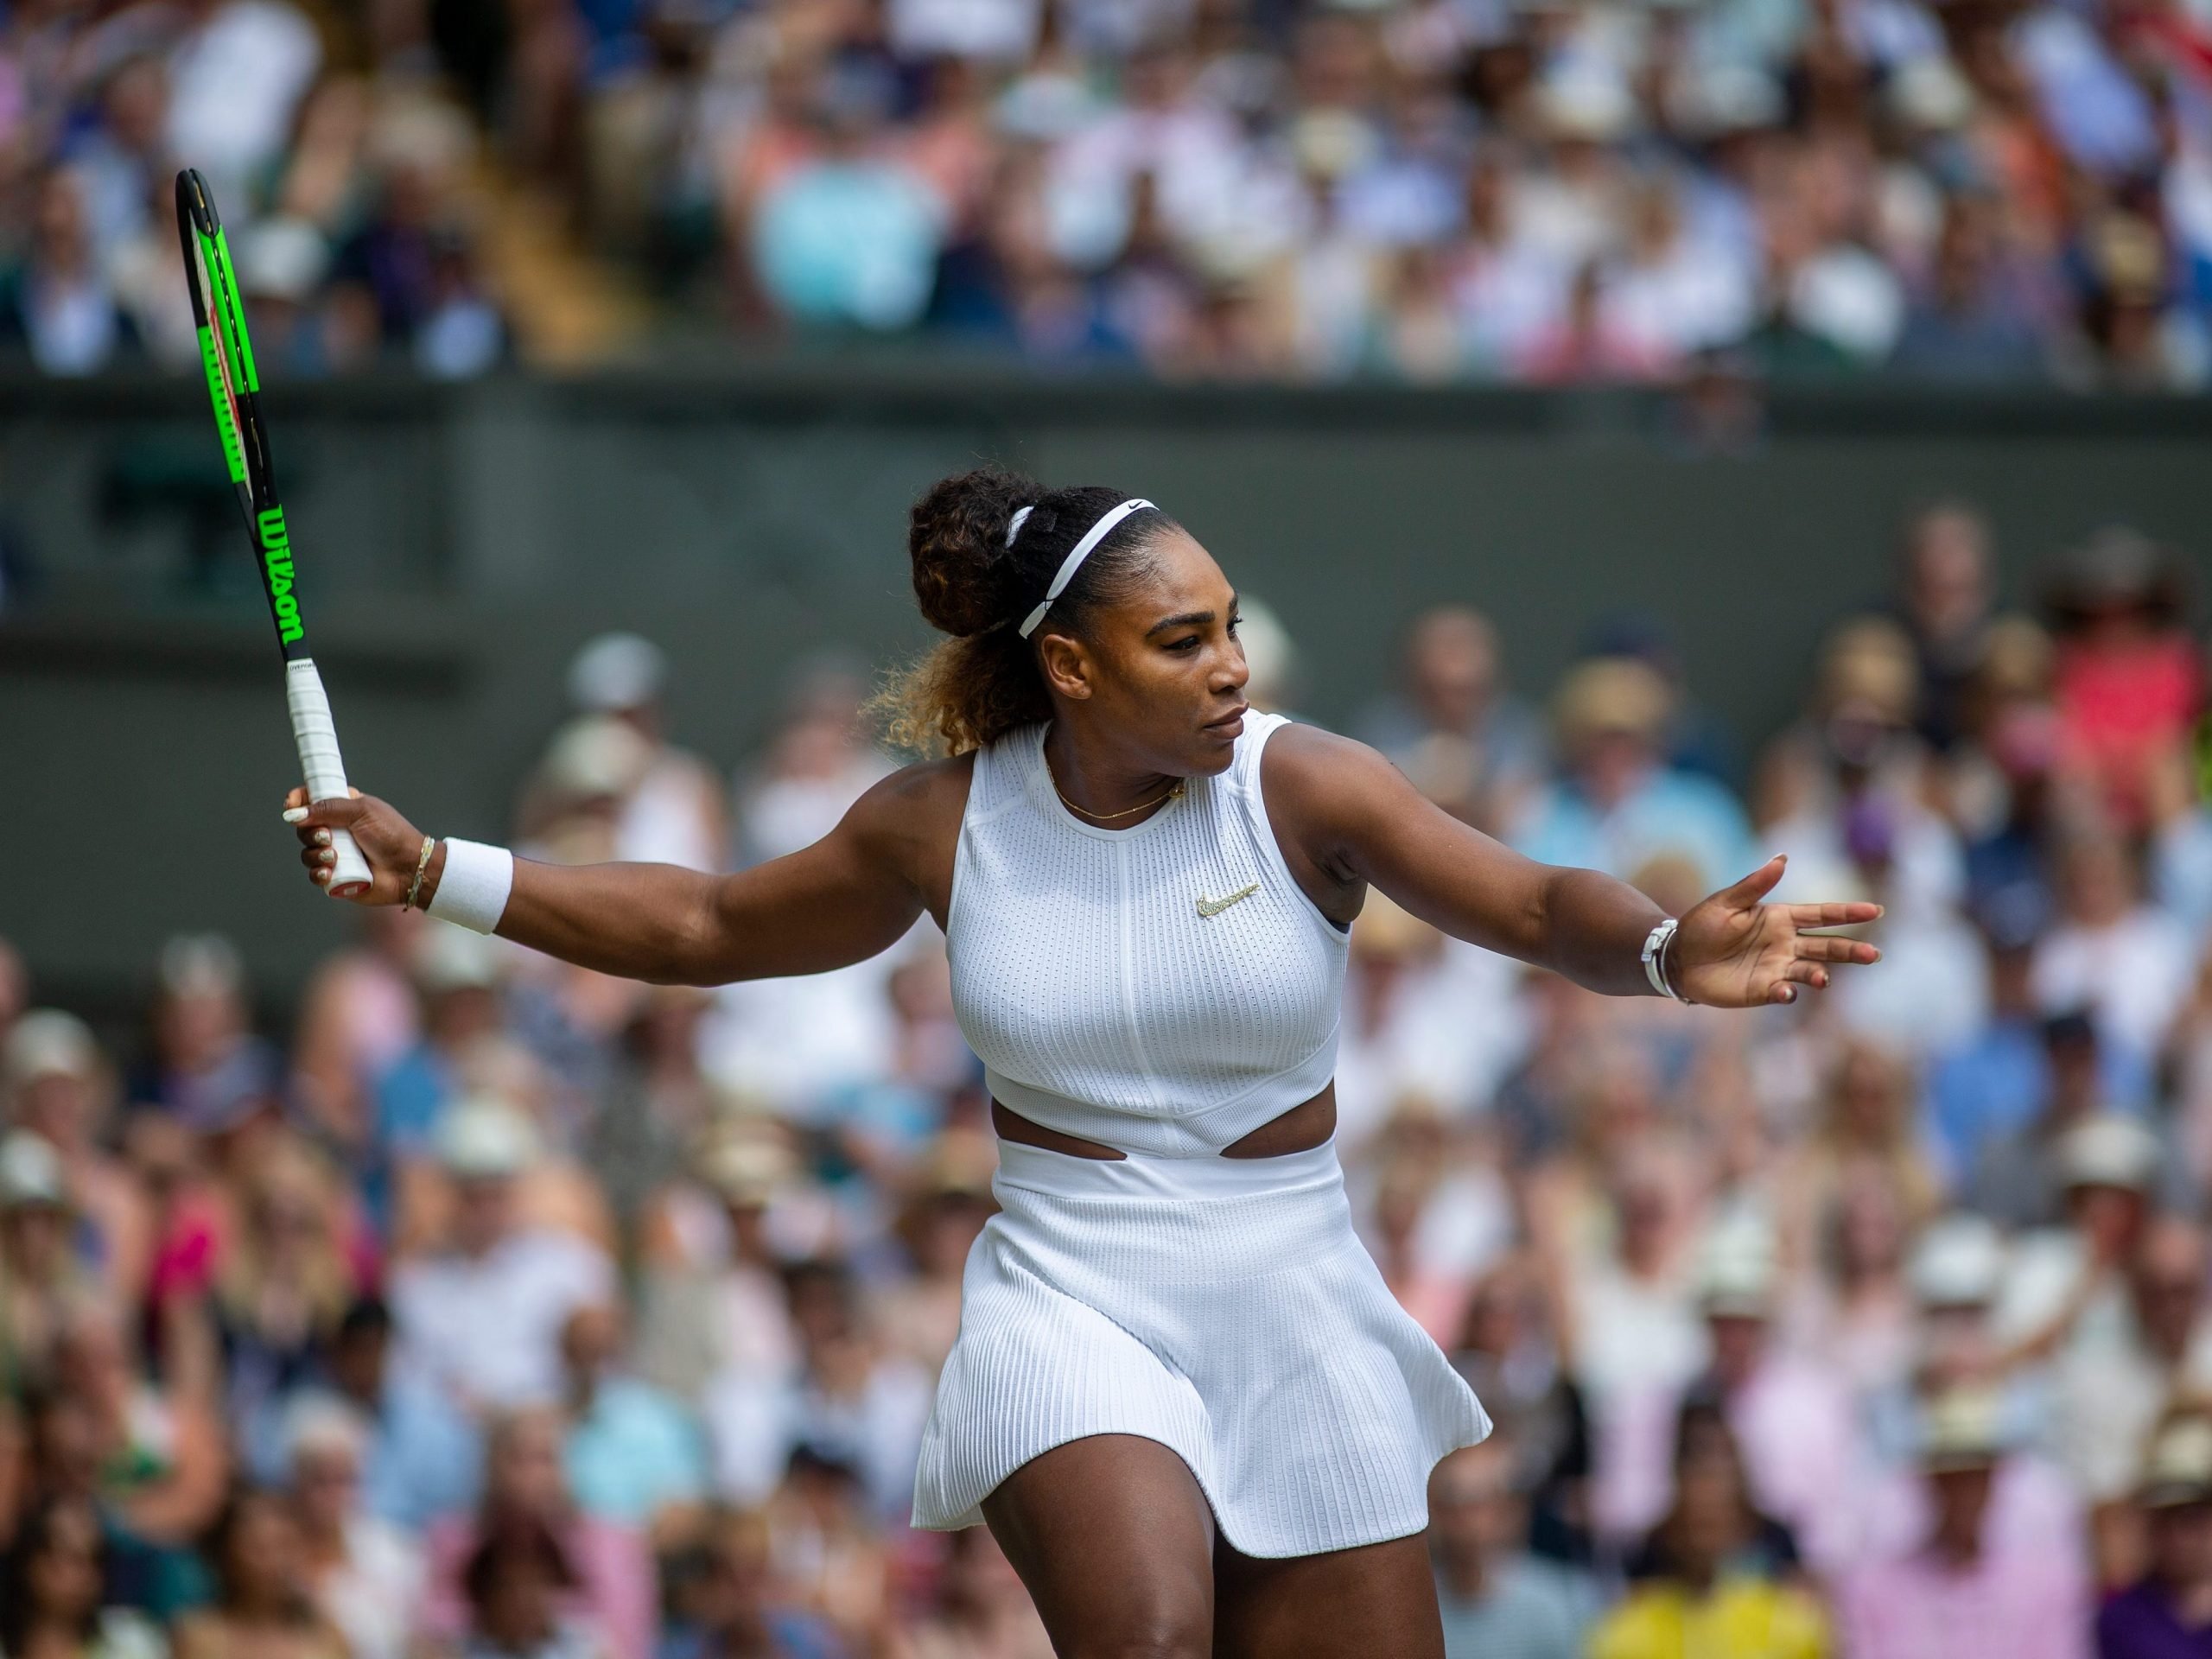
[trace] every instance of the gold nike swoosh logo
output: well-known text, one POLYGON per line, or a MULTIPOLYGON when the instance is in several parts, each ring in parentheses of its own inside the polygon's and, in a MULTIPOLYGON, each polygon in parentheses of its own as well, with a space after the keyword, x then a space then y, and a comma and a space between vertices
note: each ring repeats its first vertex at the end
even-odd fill
POLYGON ((1201 895, 1195 901, 1198 913, 1202 918, 1209 918, 1259 892, 1261 883, 1255 881, 1220 899, 1211 899, 1201 895))

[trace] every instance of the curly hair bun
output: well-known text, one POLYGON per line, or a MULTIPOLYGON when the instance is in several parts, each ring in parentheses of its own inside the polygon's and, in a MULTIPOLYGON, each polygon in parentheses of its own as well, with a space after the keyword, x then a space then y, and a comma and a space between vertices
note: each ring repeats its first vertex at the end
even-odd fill
POLYGON ((1005 544, 1016 510, 1036 502, 1047 492, 1033 480, 988 465, 938 482, 914 505, 910 513, 909 545, 912 584, 922 614, 935 628, 960 639, 977 634, 1013 613, 1015 568, 1005 544))

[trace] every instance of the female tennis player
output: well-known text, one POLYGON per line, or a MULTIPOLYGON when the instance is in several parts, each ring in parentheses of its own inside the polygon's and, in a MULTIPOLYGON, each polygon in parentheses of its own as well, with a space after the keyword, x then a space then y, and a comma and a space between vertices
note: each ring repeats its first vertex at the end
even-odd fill
POLYGON ((1052 489, 989 468, 940 481, 912 509, 909 554, 922 614, 950 636, 903 683, 905 721, 951 752, 884 779, 813 847, 727 878, 652 865, 545 866, 470 842, 430 839, 382 800, 289 801, 312 879, 327 883, 330 831, 351 830, 375 872, 365 904, 406 903, 614 976, 699 985, 833 969, 886 950, 925 911, 947 933, 958 1023, 986 1067, 1001 1154, 994 1217, 967 1263, 960 1334, 942 1376, 917 1476, 916 1525, 944 1530, 986 1522, 1006 1548, 1063 1656, 1440 1656, 1440 1628, 1424 1542, 1426 1476, 1440 1456, 1489 1432, 1483 1408, 1391 1294, 1354 1235, 1334 1147, 1332 1076, 1348 930, 1370 884, 1446 931, 1604 990, 1740 1008, 1786 1001, 1878 954, 1870 944, 1808 931, 1873 919, 1872 904, 1765 906, 1780 858, 1674 919, 1621 880, 1529 861, 1438 810, 1370 748, 1247 709, 1236 593, 1208 550, 1160 509, 1106 487, 1052 489))

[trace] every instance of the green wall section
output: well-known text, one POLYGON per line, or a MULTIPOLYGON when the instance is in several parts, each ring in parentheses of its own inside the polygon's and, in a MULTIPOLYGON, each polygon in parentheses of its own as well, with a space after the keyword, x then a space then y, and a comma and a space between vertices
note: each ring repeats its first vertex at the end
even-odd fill
MULTIPOLYGON (((903 509, 937 475, 988 456, 1058 481, 1109 482, 1160 501, 1213 549, 1240 587, 1276 609, 1301 651, 1300 705, 1343 721, 1389 677, 1399 630, 1425 603, 1471 600, 1497 617, 1516 681, 1543 689, 1597 618, 1634 610, 1656 618, 1675 641, 1698 696, 1753 742, 1789 716, 1825 629, 1885 589, 1901 515, 1936 496, 1963 495, 1992 515, 2008 588, 2026 594, 2049 560, 2097 524, 2124 518, 2211 567, 2212 404, 1801 392, 1777 401, 1748 450, 1716 455, 1686 442, 1681 409, 1665 397, 1463 391, 1236 391, 1010 379, 945 366, 806 362, 714 378, 619 376, 442 387, 396 380, 264 391, 300 586, 354 779, 438 830, 499 837, 515 785, 559 715, 561 668, 582 639, 619 625, 657 638, 676 661, 672 718, 679 740, 729 764, 760 735, 795 660, 840 645, 887 664, 927 643, 906 592, 903 509)), ((345 928, 342 912, 303 887, 277 805, 296 768, 262 601, 196 385, 0 380, 0 520, 39 569, 32 603, 0 619, 0 928, 25 948, 49 992, 98 1007, 139 988, 158 941, 178 928, 218 926, 238 937, 276 1001, 345 928)))

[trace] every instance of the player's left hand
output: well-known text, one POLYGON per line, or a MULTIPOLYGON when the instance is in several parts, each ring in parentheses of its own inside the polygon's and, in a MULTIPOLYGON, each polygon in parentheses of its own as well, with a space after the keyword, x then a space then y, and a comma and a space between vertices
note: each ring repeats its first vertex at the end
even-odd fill
POLYGON ((1866 901, 1772 905, 1763 902, 1784 874, 1786 856, 1778 855, 1738 882, 1704 899, 1683 916, 1668 949, 1665 964, 1669 982, 1684 999, 1698 1004, 1737 1008, 1794 1002, 1802 985, 1822 989, 1830 982, 1830 964, 1867 965, 1880 960, 1878 948, 1864 941, 1819 935, 1809 931, 1864 924, 1881 917, 1883 906, 1866 901))

